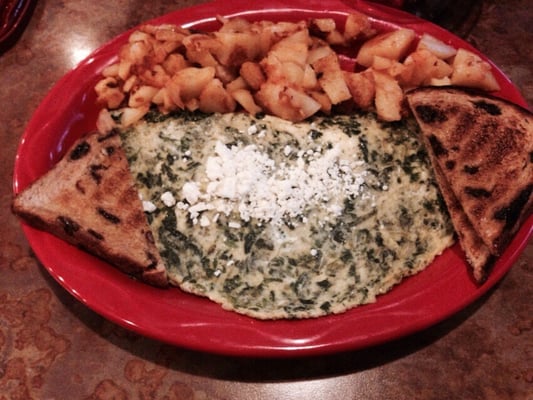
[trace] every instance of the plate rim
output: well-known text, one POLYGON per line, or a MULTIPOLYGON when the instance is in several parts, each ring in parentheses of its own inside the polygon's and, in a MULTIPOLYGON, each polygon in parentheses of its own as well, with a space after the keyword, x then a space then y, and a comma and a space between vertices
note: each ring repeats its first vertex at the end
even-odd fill
MULTIPOLYGON (((290 357, 327 354, 377 345, 393 339, 400 338, 429 327, 449 317, 481 297, 507 274, 525 247, 533 229, 533 215, 526 222, 504 254, 506 265, 495 270, 486 283, 445 311, 392 331, 386 330, 355 341, 346 336, 341 340, 330 340, 325 342, 309 340, 286 340, 282 337, 276 338, 270 344, 260 343, 241 345, 234 340, 232 344, 222 343, 218 337, 205 341, 190 337, 181 338, 157 332, 126 316, 118 316, 121 312, 108 307, 104 307, 74 285, 65 280, 65 273, 57 270, 56 254, 45 253, 44 248, 50 245, 61 251, 73 247, 47 233, 39 231, 21 222, 22 229, 30 245, 46 270, 64 289, 89 308, 111 321, 145 336, 184 348, 227 355, 266 357, 290 357)), ((351 7, 339 0, 306 1, 298 0, 291 2, 289 6, 278 0, 269 0, 259 5, 242 0, 234 0, 228 3, 223 0, 215 1, 185 8, 142 22, 155 24, 172 20, 182 24, 188 19, 191 26, 214 23, 213 6, 225 16, 243 16, 302 12, 314 14, 320 11, 345 15, 351 10, 358 9, 377 21, 387 18, 386 23, 405 26, 420 31, 443 34, 450 38, 452 43, 476 52, 490 63, 498 74, 500 81, 513 89, 507 97, 522 106, 528 107, 519 91, 503 73, 491 61, 465 41, 428 22, 397 10, 375 4, 371 5, 360 0, 353 0, 351 7)), ((97 49, 59 80, 48 93, 37 108, 26 127, 17 150, 13 178, 13 190, 16 194, 27 185, 29 178, 24 170, 23 160, 32 135, 39 131, 38 126, 41 121, 37 119, 54 100, 54 96, 63 87, 72 85, 80 71, 93 70, 95 74, 102 66, 97 61, 113 56, 111 49, 124 41, 137 26, 118 35, 97 49)), ((239 316, 244 332, 265 328, 271 324, 278 324, 290 330, 300 329, 304 332, 313 320, 287 321, 260 321, 243 316, 239 316)), ((118 270, 86 253, 82 254, 98 267, 103 279, 113 279, 120 283, 129 282, 118 270)), ((374 305, 356 307, 342 314, 322 317, 325 326, 341 322, 359 310, 375 310, 374 305)), ((149 288, 143 283, 131 281, 135 289, 143 293, 162 289, 149 288)), ((460 260, 461 253, 456 244, 454 249, 446 252, 449 260, 460 260)), ((52 129, 62 121, 49 121, 43 129, 52 129)), ((220 310, 220 315, 232 316, 229 320, 234 320, 232 312, 220 310)), ((61 138, 66 146, 69 132, 68 128, 61 138)), ((203 298, 210 310, 218 306, 203 298)), ((68 112, 68 105, 63 105, 62 112, 68 112)), ((216 320, 218 324, 227 328, 222 321, 216 320)), ((202 326, 195 326, 196 331, 202 331, 202 326)), ((416 276, 407 279, 416 281, 416 276)), ((89 81, 84 87, 92 86, 89 81)), ((54 163, 51 154, 49 162, 54 163)))

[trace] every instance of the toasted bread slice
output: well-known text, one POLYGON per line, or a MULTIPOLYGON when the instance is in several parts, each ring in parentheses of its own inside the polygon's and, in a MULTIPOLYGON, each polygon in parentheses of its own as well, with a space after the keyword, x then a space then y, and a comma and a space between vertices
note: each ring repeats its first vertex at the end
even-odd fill
POLYGON ((168 282, 166 271, 157 249, 132 177, 130 173, 126 157, 121 147, 119 134, 101 135, 97 133, 91 133, 77 141, 63 158, 48 172, 15 197, 12 206, 13 212, 35 227, 44 230, 113 264, 124 272, 156 286, 167 286, 168 282))
MULTIPOLYGON (((533 115, 529 111, 507 101, 474 91, 451 87, 417 88, 407 94, 408 103, 420 126, 432 157, 441 174, 441 183, 446 182, 457 202, 455 207, 449 205, 459 237, 468 235, 465 229, 465 216, 492 256, 499 256, 523 222, 531 213, 533 206, 533 115), (460 206, 464 216, 455 210, 460 206)), ((464 238, 462 244, 466 253, 473 253, 472 243, 466 243, 464 238)))
MULTIPOLYGON (((470 222, 463 210, 461 205, 452 190, 437 162, 434 155, 430 154, 430 158, 434 171, 437 182, 444 200, 447 206, 448 211, 468 263, 471 267, 471 272, 473 277, 476 281, 481 283, 486 279, 495 258, 491 253, 470 222)), ((429 146, 428 142, 425 146, 429 146)))

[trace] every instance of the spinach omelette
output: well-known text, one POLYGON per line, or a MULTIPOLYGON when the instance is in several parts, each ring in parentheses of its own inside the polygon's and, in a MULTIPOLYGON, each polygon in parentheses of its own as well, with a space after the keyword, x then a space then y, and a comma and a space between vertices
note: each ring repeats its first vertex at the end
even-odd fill
POLYGON ((342 312, 355 306, 372 302, 406 277, 422 270, 453 241, 453 229, 442 201, 414 120, 391 123, 379 122, 372 113, 315 117, 299 124, 264 115, 252 116, 244 113, 212 114, 181 112, 165 115, 152 111, 138 124, 121 132, 121 137, 157 246, 166 265, 171 282, 185 291, 206 297, 228 309, 260 319, 307 318, 342 312))

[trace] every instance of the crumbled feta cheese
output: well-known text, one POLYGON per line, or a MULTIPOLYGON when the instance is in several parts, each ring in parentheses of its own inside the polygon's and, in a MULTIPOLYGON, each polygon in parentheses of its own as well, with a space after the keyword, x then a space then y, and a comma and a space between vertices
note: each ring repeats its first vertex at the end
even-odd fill
POLYGON ((208 217, 204 215, 203 214, 200 218, 200 226, 205 227, 209 226, 210 225, 210 221, 208 217))
POLYGON ((251 135, 256 134, 258 131, 258 129, 256 125, 251 125, 248 129, 248 134, 251 135))
POLYGON ((161 195, 161 199, 164 204, 168 207, 172 207, 176 204, 176 200, 173 195, 170 191, 166 191, 161 195))
POLYGON ((157 209, 156 205, 153 202, 144 200, 142 202, 144 212, 151 213, 153 212, 157 209))
MULTIPOLYGON (((187 202, 192 205, 201 204, 200 208, 195 206, 189 208, 190 218, 194 220, 205 209, 203 205, 208 205, 216 211, 228 215, 233 211, 238 212, 242 221, 248 221, 252 218, 279 224, 286 218, 295 219, 292 223, 305 222, 305 211, 317 205, 324 207, 332 215, 339 216, 343 209, 342 199, 348 196, 357 196, 360 192, 366 172, 361 168, 360 162, 342 158, 339 145, 325 150, 318 149, 305 151, 299 150, 294 161, 276 163, 267 153, 262 151, 255 145, 233 145, 229 147, 220 141, 216 141, 214 149, 214 155, 207 158, 205 171, 206 181, 199 182, 191 181, 184 184, 182 191, 187 202)), ((288 144, 282 151, 285 155, 292 154, 293 150, 288 144)))
POLYGON ((183 185, 182 189, 182 193, 187 202, 192 205, 196 203, 197 202, 200 195, 199 185, 195 182, 187 182, 183 185))

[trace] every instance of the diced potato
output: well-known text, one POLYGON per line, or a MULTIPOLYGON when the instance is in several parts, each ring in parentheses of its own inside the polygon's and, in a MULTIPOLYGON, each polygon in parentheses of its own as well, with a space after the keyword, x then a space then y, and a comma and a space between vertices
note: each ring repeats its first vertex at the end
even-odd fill
POLYGON ((198 97, 203 90, 215 77, 215 69, 211 67, 198 68, 194 67, 189 67, 179 71, 172 77, 171 81, 180 87, 179 91, 181 99, 185 102, 191 99, 198 97))
POLYGON ((148 33, 141 30, 136 30, 129 36, 128 41, 130 43, 142 42, 149 43, 153 40, 153 37, 148 33))
POLYGON ((103 77, 115 77, 118 75, 119 67, 119 63, 115 63, 111 65, 110 65, 103 69, 102 74, 103 77))
POLYGON ((374 78, 372 73, 368 71, 357 73, 345 72, 344 77, 354 102, 357 106, 363 109, 369 109, 373 104, 376 90, 375 87, 374 78))
POLYGON ((190 66, 190 64, 181 54, 177 53, 171 53, 167 58, 162 64, 162 66, 167 73, 172 76, 180 70, 190 66))
POLYGON ((182 42, 184 38, 191 34, 189 31, 182 28, 177 27, 173 25, 161 25, 157 26, 153 33, 156 40, 163 42, 178 42, 178 43, 182 42))
POLYGON ((331 54, 335 55, 334 51, 328 46, 322 45, 313 48, 309 50, 308 56, 307 63, 312 65, 313 64, 320 59, 331 55, 331 54))
POLYGON ((302 86, 304 78, 304 69, 299 65, 295 63, 291 62, 285 62, 281 64, 281 72, 285 80, 292 84, 296 86, 302 86))
POLYGON ((328 96, 332 104, 337 104, 342 102, 351 98, 350 92, 347 86, 337 57, 335 53, 332 53, 327 56, 319 59, 312 65, 316 73, 321 75, 318 80, 319 84, 328 96))
POLYGON ((221 32, 246 32, 250 30, 251 24, 249 21, 241 17, 230 18, 218 17, 218 18, 224 25, 218 30, 221 32))
POLYGON ((337 30, 335 30, 327 34, 326 38, 326 42, 333 46, 341 46, 345 44, 345 38, 343 34, 337 30))
POLYGON ((160 64, 156 64, 151 70, 146 70, 142 75, 142 80, 145 84, 159 88, 162 88, 165 84, 170 78, 170 77, 166 72, 164 68, 160 64))
POLYGON ((344 33, 345 40, 352 40, 356 39, 361 36, 369 37, 373 35, 375 32, 371 25, 370 19, 364 14, 358 12, 352 11, 347 17, 345 22, 344 33))
POLYGON ((273 115, 291 121, 300 121, 305 119, 305 114, 301 108, 300 102, 303 102, 294 92, 290 91, 287 94, 287 87, 281 84, 267 81, 260 88, 255 97, 260 106, 273 115))
POLYGON ((128 102, 128 106, 133 108, 138 107, 145 106, 149 106, 152 100, 155 95, 159 90, 158 88, 150 86, 141 86, 136 90, 131 93, 128 102))
POLYGON ((309 42, 307 34, 301 34, 306 31, 300 31, 282 40, 273 46, 269 53, 269 55, 275 56, 281 63, 290 62, 294 63, 302 67, 306 64, 308 56, 308 50, 309 42))
POLYGON ((133 108, 129 107, 126 107, 121 110, 120 122, 122 126, 127 127, 132 125, 141 119, 149 110, 149 106, 144 106, 140 107, 133 108))
POLYGON ((112 130, 112 129, 116 127, 116 123, 114 119, 112 117, 108 109, 105 108, 101 110, 100 111, 97 117, 96 126, 98 131, 101 132, 108 132, 112 130))
POLYGON ((117 108, 121 105, 123 100, 125 99, 125 95, 119 87, 116 79, 112 77, 108 77, 99 81, 95 86, 95 91, 97 95, 97 101, 101 103, 106 105, 108 108, 113 109, 117 108))
POLYGON ((312 29, 316 29, 321 32, 328 33, 334 31, 336 28, 336 24, 333 18, 315 18, 310 21, 311 30, 312 29))
POLYGON ((163 96, 161 100, 164 102, 164 108, 167 110, 171 110, 176 108, 183 109, 185 108, 185 103, 182 99, 181 92, 181 88, 179 84, 172 79, 166 83, 164 88, 165 92, 158 92, 155 97, 159 98, 160 95, 163 96))
POLYGON ((469 87, 473 87, 489 91, 495 91, 501 89, 492 72, 492 69, 489 63, 483 60, 477 55, 465 49, 459 49, 453 61, 453 72, 451 76, 451 83, 454 85, 460 85, 469 87))
POLYGON ((401 112, 402 110, 403 92, 397 81, 388 75, 378 71, 373 71, 373 76, 375 84, 375 106, 378 117, 386 121, 396 121, 400 120, 402 116, 401 112))
POLYGON ((210 66, 213 67, 220 63, 214 57, 213 53, 220 44, 211 36, 204 34, 192 34, 183 39, 183 44, 186 50, 187 60, 192 63, 195 63, 201 66, 206 67, 210 66))
POLYGON ((124 83, 122 87, 122 91, 125 93, 131 92, 137 86, 139 82, 139 77, 135 75, 131 75, 124 83))
POLYGON ((202 112, 209 113, 217 112, 222 113, 226 113, 234 111, 236 107, 236 103, 234 99, 226 90, 220 80, 216 79, 212 79, 205 87, 202 91, 199 97, 199 108, 202 112))
POLYGON ((248 90, 244 89, 237 89, 231 92, 232 97, 245 109, 249 114, 254 115, 261 112, 262 108, 257 105, 254 99, 252 94, 248 90))
POLYGON ((171 98, 168 90, 166 87, 159 90, 154 96, 152 100, 154 104, 158 106, 161 111, 166 112, 176 109, 177 107, 173 100, 171 98))
POLYGON ((439 58, 444 60, 452 57, 456 54, 457 50, 453 47, 444 43, 440 40, 429 34, 424 33, 421 38, 417 46, 417 50, 425 49, 429 51, 439 58))
POLYGON ((381 56, 377 55, 376 54, 373 58, 372 64, 369 66, 375 70, 386 70, 392 66, 392 64, 395 60, 381 56))
POLYGON ((313 89, 317 88, 318 82, 314 69, 309 65, 307 64, 305 67, 303 74, 303 78, 301 84, 303 88, 308 89, 313 89))
POLYGON ((329 98, 325 93, 321 91, 316 90, 314 91, 310 91, 309 94, 312 98, 320 104, 320 111, 324 112, 324 113, 328 114, 331 112, 332 106, 331 102, 329 98))
POLYGON ((244 89, 245 90, 249 91, 250 87, 246 81, 241 75, 232 81, 226 84, 225 87, 227 91, 231 93, 235 91, 244 89))
POLYGON ((452 66, 439 58, 431 52, 425 49, 420 49, 410 54, 406 59, 404 63, 406 70, 401 77, 401 82, 404 86, 413 87, 424 85, 428 85, 432 79, 441 79, 450 76, 453 70, 452 66))
POLYGON ((366 41, 361 47, 356 58, 356 60, 360 65, 368 67, 372 65, 374 56, 380 56, 394 60, 401 60, 407 52, 415 39, 415 32, 410 29, 398 29, 386 33, 380 34, 366 41))
POLYGON ((149 42, 143 41, 135 41, 128 44, 121 48, 120 53, 120 58, 127 61, 132 64, 138 65, 143 64, 144 60, 150 52, 152 46, 149 42))
POLYGON ((289 98, 289 101, 292 106, 299 111, 299 115, 298 120, 302 120, 307 118, 313 115, 321 109, 321 104, 314 99, 310 96, 306 94, 302 91, 296 90, 292 87, 288 87, 285 92, 289 98))
POLYGON ((432 78, 429 83, 430 86, 448 86, 452 84, 451 81, 450 77, 446 77, 442 78, 432 78))
POLYGON ((128 60, 121 60, 118 67, 118 77, 124 81, 128 79, 130 75, 132 66, 132 62, 128 60))
POLYGON ((265 81, 265 77, 261 67, 258 63, 247 61, 249 62, 244 62, 241 66, 240 71, 240 75, 253 90, 258 90, 261 85, 265 81))
POLYGON ((261 49, 260 36, 252 32, 241 33, 221 32, 216 32, 214 35, 220 45, 213 49, 213 53, 218 62, 225 66, 240 66, 244 61, 257 60, 261 54, 261 49))

